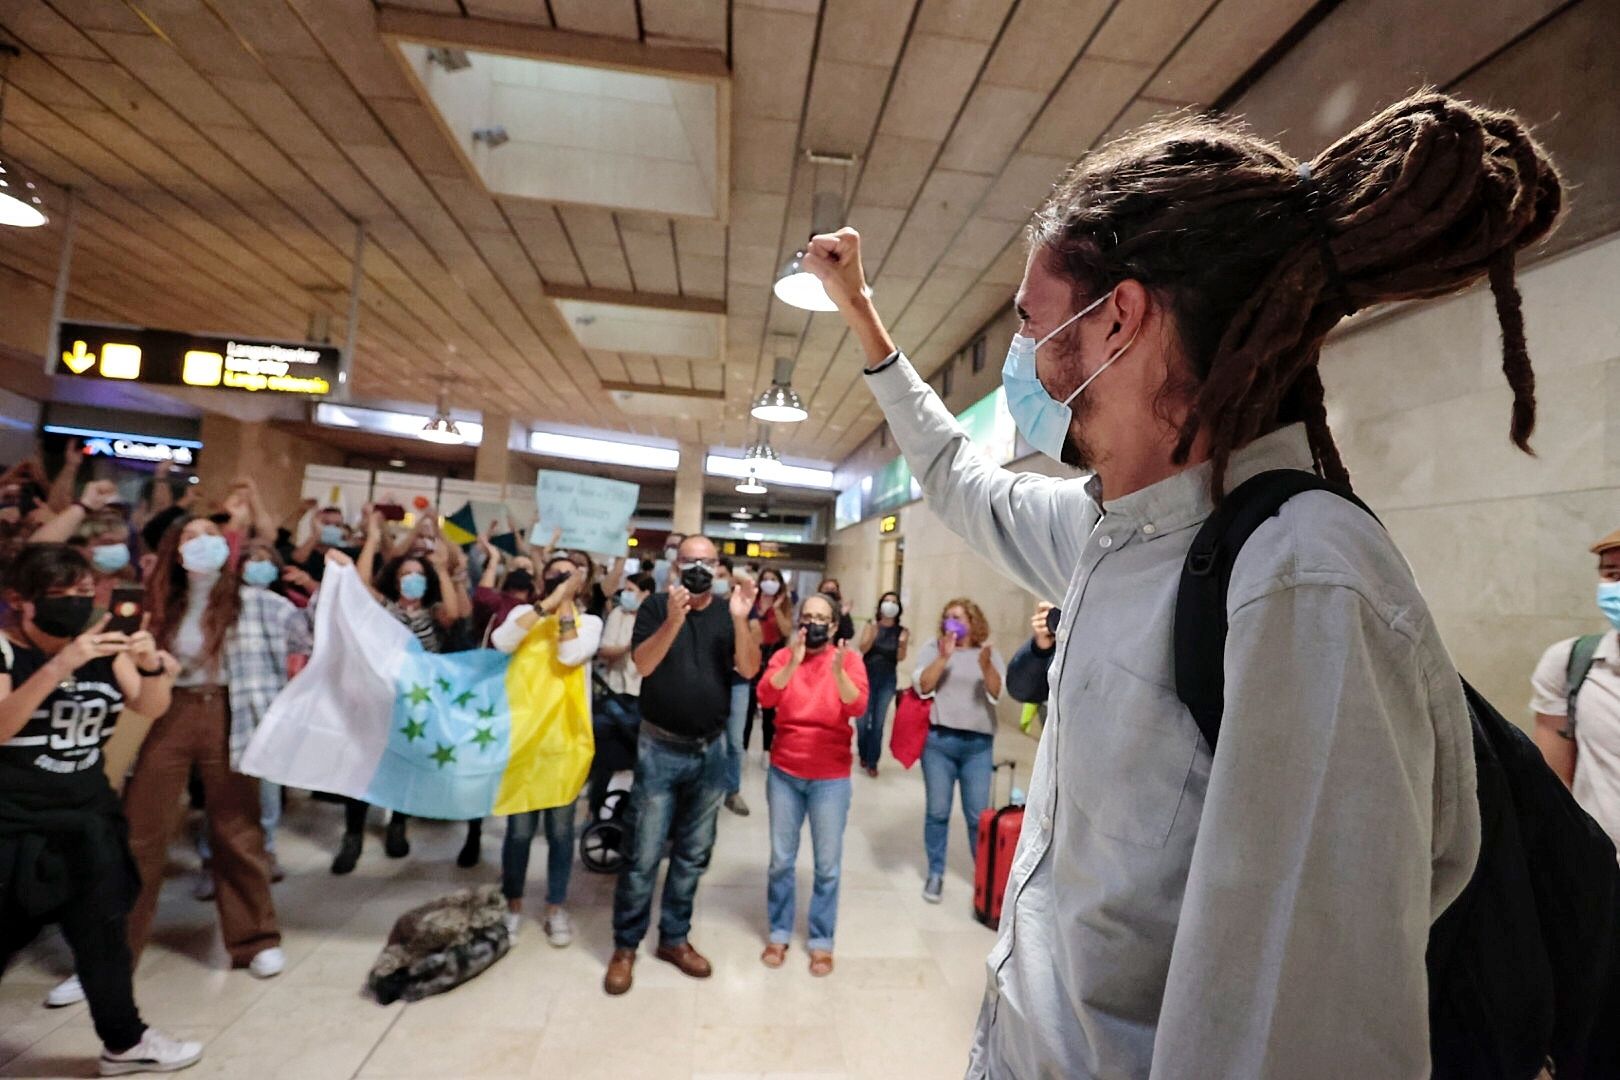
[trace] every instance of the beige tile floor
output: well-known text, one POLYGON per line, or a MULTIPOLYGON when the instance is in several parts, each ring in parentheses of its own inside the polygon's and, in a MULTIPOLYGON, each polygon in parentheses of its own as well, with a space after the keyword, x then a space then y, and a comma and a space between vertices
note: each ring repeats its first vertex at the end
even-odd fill
MULTIPOLYGON (((338 806, 294 798, 280 841, 289 877, 275 888, 290 966, 282 977, 262 982, 226 969, 212 906, 191 899, 193 855, 177 843, 151 948, 138 971, 137 996, 148 1022, 207 1043, 206 1056, 188 1077, 318 1080, 326 1078, 685 1078, 711 1080, 951 1077, 961 1073, 983 985, 983 962, 994 936, 971 919, 971 867, 958 817, 953 819, 945 904, 935 907, 921 901, 922 777, 889 764, 876 782, 858 774, 845 848, 836 973, 826 980, 808 976, 802 936, 810 866, 808 833, 800 857, 800 929, 787 968, 771 972, 758 962, 764 931, 764 874, 769 849, 761 762, 755 753, 747 769, 744 792, 756 812, 744 820, 723 811, 716 851, 699 893, 692 941, 713 959, 717 974, 708 981, 689 980, 644 952, 635 988, 621 1000, 605 997, 599 983, 610 948, 611 880, 575 867, 571 903, 580 934, 572 948, 553 950, 531 921, 516 949, 484 975, 442 997, 381 1008, 357 992, 390 926, 401 911, 461 884, 497 880, 501 826, 487 824, 482 866, 461 871, 452 862, 463 837, 459 826, 413 822, 411 858, 386 860, 375 828, 357 873, 334 879, 326 867, 341 824, 338 806)), ((53 931, 0 981, 0 1077, 93 1076, 97 1046, 84 1006, 49 1012, 39 1006, 46 991, 67 969, 67 954, 53 931)), ((1008 731, 999 747, 1020 757, 1019 781, 1027 783, 1031 741, 1008 731)), ((530 910, 539 910, 544 872, 543 833, 531 864, 530 910)))

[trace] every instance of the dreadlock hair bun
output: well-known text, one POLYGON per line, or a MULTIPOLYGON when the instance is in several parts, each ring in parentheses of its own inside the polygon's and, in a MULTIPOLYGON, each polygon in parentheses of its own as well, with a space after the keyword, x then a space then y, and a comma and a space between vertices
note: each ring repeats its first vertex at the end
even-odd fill
POLYGON ((1323 338, 1347 313, 1378 303, 1446 295, 1489 277, 1503 334, 1503 369, 1514 395, 1509 436, 1526 453, 1535 421, 1534 383, 1514 273, 1515 254, 1549 234, 1563 205, 1558 170, 1518 117, 1427 91, 1400 101, 1344 136, 1304 166, 1232 121, 1208 115, 1184 115, 1151 124, 1083 158, 1061 179, 1029 225, 1030 242, 1084 295, 1095 296, 1128 278, 1141 282, 1172 314, 1192 385, 1174 456, 1184 462, 1201 431, 1209 435, 1213 496, 1220 499, 1231 453, 1285 423, 1305 422, 1317 472, 1343 483, 1349 479, 1328 427, 1318 366, 1323 338))

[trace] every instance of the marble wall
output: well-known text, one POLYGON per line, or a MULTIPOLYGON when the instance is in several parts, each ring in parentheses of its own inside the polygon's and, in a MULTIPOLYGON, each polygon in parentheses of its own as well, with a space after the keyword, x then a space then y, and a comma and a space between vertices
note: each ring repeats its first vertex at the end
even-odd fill
MULTIPOLYGON (((1538 263, 1520 276, 1540 408, 1532 458, 1520 453, 1507 438, 1511 394, 1500 371, 1500 331, 1488 288, 1368 319, 1331 340, 1322 359, 1331 421, 1357 490, 1381 515, 1412 565, 1458 666, 1506 714, 1528 724, 1528 677, 1543 648, 1561 638, 1603 628, 1593 602, 1595 561, 1586 548, 1620 522, 1620 236, 1538 263)), ((943 602, 955 595, 971 595, 987 609, 997 643, 1007 655, 1024 639, 1034 598, 995 573, 986 561, 940 524, 921 502, 902 509, 899 533, 906 541, 904 588, 910 626, 931 627, 943 602)), ((835 533, 830 546, 830 572, 841 579, 858 615, 869 612, 879 589, 879 524, 875 518, 835 533)), ((1062 468, 1032 457, 1013 468, 1058 471, 1062 468)), ((874 461, 885 452, 874 445, 864 451, 874 461)))

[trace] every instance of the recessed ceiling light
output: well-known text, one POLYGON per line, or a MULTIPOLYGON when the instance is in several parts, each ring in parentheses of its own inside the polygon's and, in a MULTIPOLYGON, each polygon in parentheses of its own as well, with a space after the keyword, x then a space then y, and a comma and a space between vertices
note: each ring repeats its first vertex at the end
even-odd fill
POLYGON ((404 468, 406 465, 406 461, 399 458, 395 458, 388 461, 388 465, 392 468, 404 468))

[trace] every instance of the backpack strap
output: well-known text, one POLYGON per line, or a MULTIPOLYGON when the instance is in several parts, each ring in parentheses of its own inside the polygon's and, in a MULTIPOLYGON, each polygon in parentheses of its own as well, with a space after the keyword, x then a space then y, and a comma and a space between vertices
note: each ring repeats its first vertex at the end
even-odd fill
POLYGON ((1372 511, 1346 487, 1303 470, 1274 470, 1255 475, 1231 491, 1200 528, 1191 545, 1184 564, 1175 607, 1172 644, 1177 695, 1190 712, 1212 753, 1216 747, 1224 706, 1224 655, 1228 626, 1227 597, 1232 571, 1244 543, 1261 524, 1278 513, 1285 502, 1301 492, 1319 490, 1335 493, 1372 515, 1372 511))
POLYGON ((1567 704, 1566 723, 1561 735, 1569 740, 1574 737, 1576 722, 1576 695, 1589 674, 1605 634, 1589 634, 1577 638, 1572 648, 1566 670, 1566 690, 1567 704))

